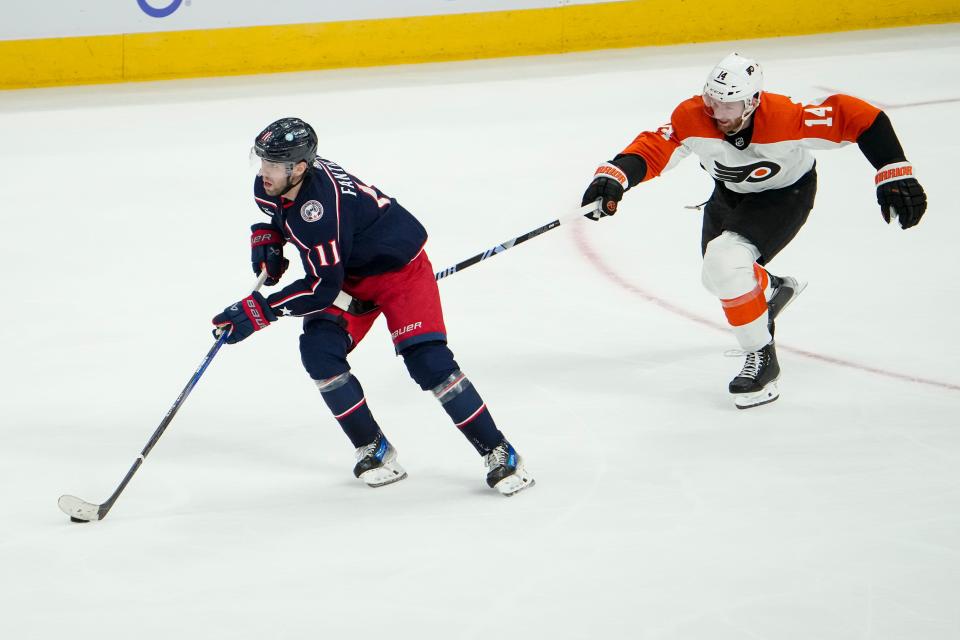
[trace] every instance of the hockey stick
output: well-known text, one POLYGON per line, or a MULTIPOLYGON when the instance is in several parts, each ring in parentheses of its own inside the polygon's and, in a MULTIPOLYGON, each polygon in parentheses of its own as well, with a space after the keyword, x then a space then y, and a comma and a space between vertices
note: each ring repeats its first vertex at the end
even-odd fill
MULTIPOLYGON (((598 209, 597 203, 591 203, 575 212, 565 215, 535 229, 490 248, 455 264, 434 274, 437 281, 450 276, 491 257, 499 254, 515 246, 565 224, 568 224, 581 218, 590 218, 598 209)), ((378 306, 371 302, 357 299, 342 291, 338 295, 333 304, 337 307, 354 315, 362 315, 377 310, 378 306)))
POLYGON ((582 217, 590 217, 597 208, 596 202, 581 208, 577 211, 561 217, 533 230, 490 248, 480 253, 470 257, 434 274, 437 281, 456 273, 507 250, 526 241, 556 228, 564 224, 568 224, 582 217))
MULTIPOLYGON (((210 363, 224 343, 227 332, 223 332, 208 352, 195 372, 169 410, 152 436, 112 495, 103 504, 93 504, 71 495, 62 495, 58 502, 59 508, 70 517, 72 522, 90 522, 104 519, 132 478, 139 469, 203 374, 210 363)), ((593 203, 574 212, 556 219, 537 228, 485 250, 435 274, 436 281, 445 278, 565 224, 568 224, 582 217, 589 217, 596 211, 597 205, 593 203)), ((376 306, 368 302, 357 300, 342 292, 338 296, 335 304, 357 315, 374 310, 376 306)), ((267 277, 265 270, 258 280, 254 291, 258 291, 267 277)))
MULTIPOLYGON (((103 504, 93 504, 71 495, 64 495, 59 498, 58 503, 59 508, 70 517, 72 522, 86 522, 104 519, 118 498, 158 441, 217 353, 224 343, 229 332, 223 330, 163 419, 113 494, 103 504)), ((253 291, 255 292, 260 289, 268 275, 265 269, 261 274, 253 291)))

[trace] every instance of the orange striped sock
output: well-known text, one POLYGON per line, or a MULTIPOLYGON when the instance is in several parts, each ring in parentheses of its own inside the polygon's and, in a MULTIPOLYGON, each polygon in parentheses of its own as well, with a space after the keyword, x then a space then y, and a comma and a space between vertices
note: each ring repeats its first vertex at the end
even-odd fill
POLYGON ((761 317, 767 310, 767 304, 765 292, 769 285, 769 278, 767 272, 759 264, 754 264, 754 272, 757 283, 753 289, 744 295, 729 299, 720 299, 729 324, 735 327, 746 325, 761 317))

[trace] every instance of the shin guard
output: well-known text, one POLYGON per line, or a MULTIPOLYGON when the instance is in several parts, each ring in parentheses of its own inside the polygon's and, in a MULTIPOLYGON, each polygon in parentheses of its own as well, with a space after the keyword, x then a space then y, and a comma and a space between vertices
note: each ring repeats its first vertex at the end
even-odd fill
POLYGON ((363 390, 358 380, 349 372, 344 373, 324 380, 316 380, 315 382, 326 404, 355 448, 366 446, 375 440, 380 430, 367 405, 363 390))
POLYGON ((490 413, 479 394, 463 373, 457 370, 443 382, 432 389, 434 395, 455 424, 481 455, 486 455, 504 440, 503 434, 498 430, 490 413))

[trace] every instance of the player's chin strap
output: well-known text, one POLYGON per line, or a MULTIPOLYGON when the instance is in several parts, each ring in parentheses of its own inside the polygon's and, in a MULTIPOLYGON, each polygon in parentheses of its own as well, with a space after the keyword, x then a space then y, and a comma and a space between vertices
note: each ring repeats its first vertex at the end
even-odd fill
POLYGON ((303 183, 306 173, 301 174, 300 179, 296 183, 292 183, 290 179, 293 171, 288 169, 286 174, 288 185, 287 189, 281 194, 281 197, 285 197, 288 193, 296 187, 303 183))
MULTIPOLYGON (((520 244, 563 225, 572 223, 592 215, 596 209, 596 203, 591 203, 534 229, 490 248, 482 252, 469 257, 434 274, 437 281, 455 274, 482 261, 504 252, 520 244)), ((359 300, 341 291, 334 302, 335 306, 357 316, 378 309, 374 303, 359 300)))

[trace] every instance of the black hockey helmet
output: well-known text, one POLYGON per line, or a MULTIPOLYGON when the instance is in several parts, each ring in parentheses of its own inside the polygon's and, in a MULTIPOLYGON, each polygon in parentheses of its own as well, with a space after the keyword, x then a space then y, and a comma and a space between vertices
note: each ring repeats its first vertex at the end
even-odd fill
POLYGON ((313 163, 318 145, 318 137, 312 127, 301 119, 292 117, 286 117, 273 122, 257 135, 254 146, 254 152, 258 157, 271 162, 282 163, 292 163, 305 162, 309 165, 313 163))

